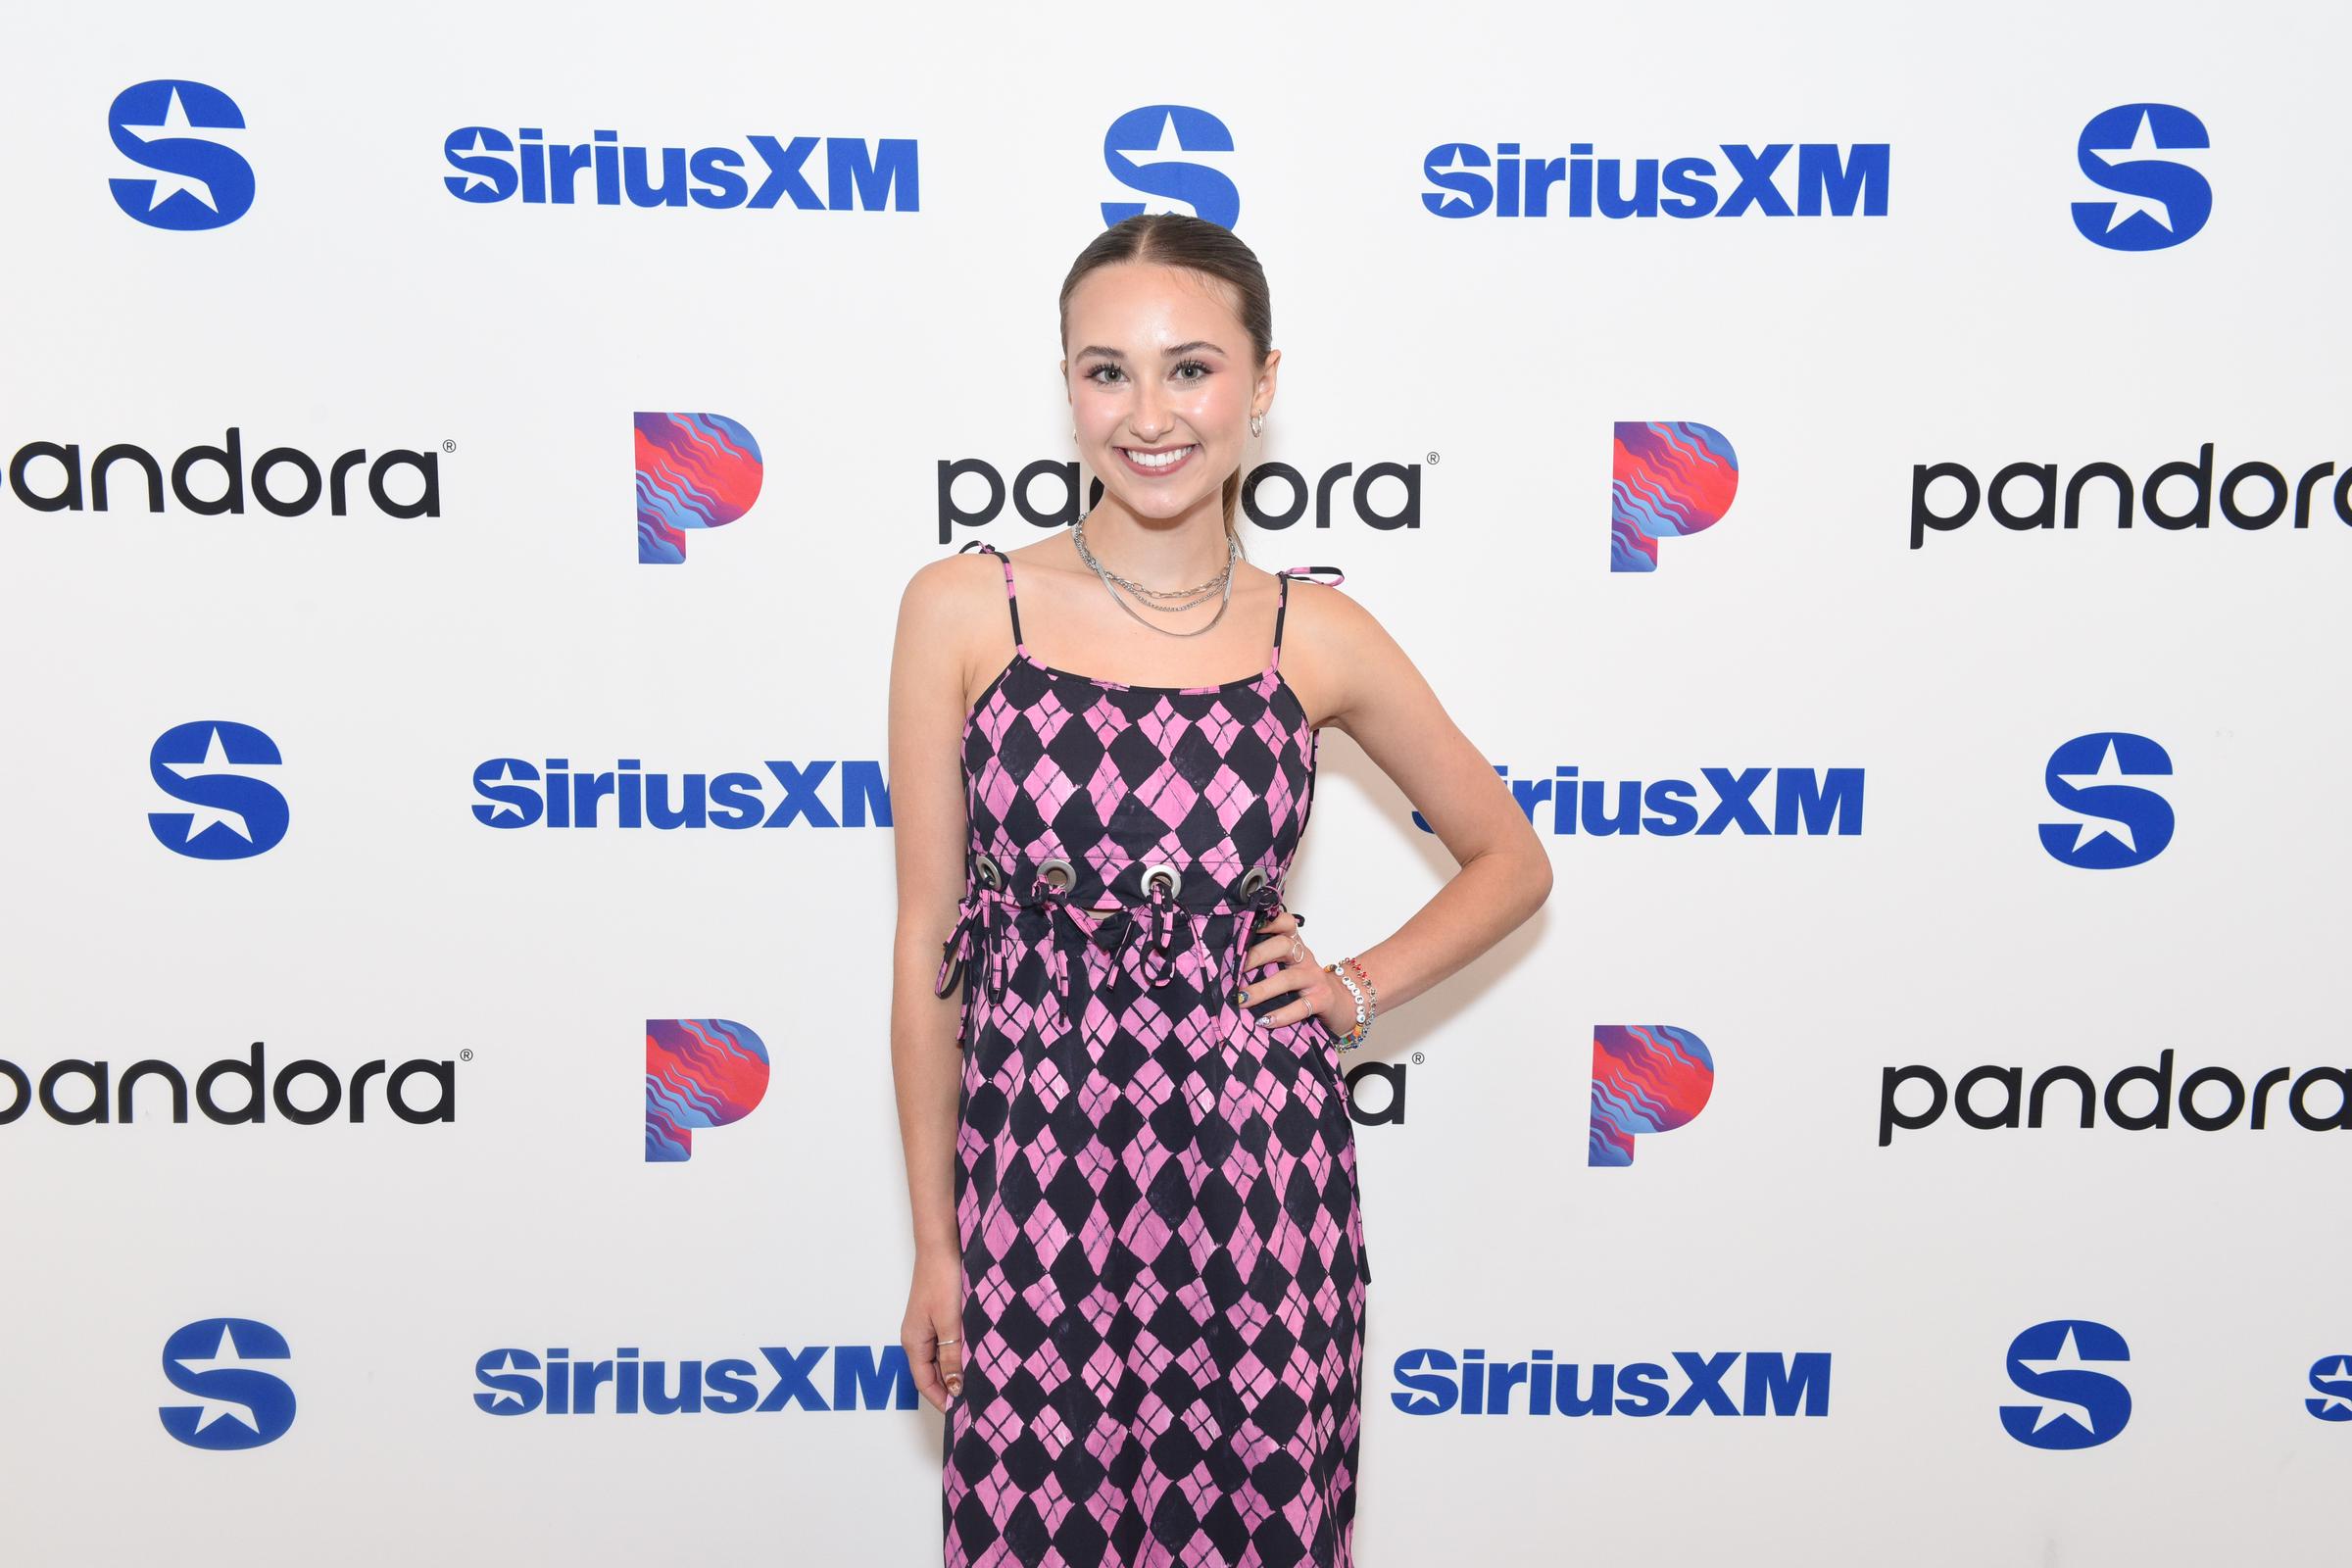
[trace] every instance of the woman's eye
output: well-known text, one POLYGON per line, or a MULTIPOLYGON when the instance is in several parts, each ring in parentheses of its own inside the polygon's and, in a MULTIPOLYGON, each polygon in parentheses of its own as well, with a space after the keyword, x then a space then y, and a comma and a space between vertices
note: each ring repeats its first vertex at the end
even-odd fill
MULTIPOLYGON (((1187 361, 1178 365, 1171 372, 1179 379, 1188 382, 1196 382, 1213 372, 1212 368, 1200 361, 1187 361), (1188 371, 1197 371, 1199 374, 1184 374, 1188 371)), ((1116 376, 1122 373, 1119 367, 1102 363, 1083 372, 1083 378, 1094 382, 1099 385, 1109 384, 1102 378, 1106 375, 1116 376)))

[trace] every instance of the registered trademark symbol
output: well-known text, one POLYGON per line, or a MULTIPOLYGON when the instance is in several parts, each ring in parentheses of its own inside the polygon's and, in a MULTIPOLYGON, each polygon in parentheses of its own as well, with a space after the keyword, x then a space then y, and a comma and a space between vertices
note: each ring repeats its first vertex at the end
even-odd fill
POLYGON ((442 444, 442 448, 445 453, 454 453, 457 449, 457 443, 452 439, 445 439, 442 444))
POLYGON ((473 1059, 474 1052, 470 1049, 462 1049, 459 1054, 460 1059, 464 1061, 469 1061, 473 1059))
POLYGON ((1421 1064, 1424 1060, 1424 1054, 1416 1050, 1411 1055, 1410 1059, 1413 1064, 1421 1064))
POLYGON ((1440 463, 1440 454, 1435 451, 1431 451, 1426 456, 1426 463, 1433 466, 1440 463))

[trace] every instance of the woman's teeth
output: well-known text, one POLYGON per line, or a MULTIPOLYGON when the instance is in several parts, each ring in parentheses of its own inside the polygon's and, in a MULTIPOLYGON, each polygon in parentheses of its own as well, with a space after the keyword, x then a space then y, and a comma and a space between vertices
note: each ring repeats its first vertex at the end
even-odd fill
POLYGON ((1121 449, 1129 459, 1140 466, 1151 468, 1164 468, 1172 466, 1186 458, 1195 448, 1189 445, 1185 447, 1155 454, 1147 454, 1128 449, 1121 449))

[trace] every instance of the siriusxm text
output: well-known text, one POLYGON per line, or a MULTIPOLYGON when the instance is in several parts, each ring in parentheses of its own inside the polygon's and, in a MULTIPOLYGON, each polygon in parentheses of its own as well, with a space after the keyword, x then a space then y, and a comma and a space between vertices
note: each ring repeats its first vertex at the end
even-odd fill
POLYGON ((512 135, 493 126, 461 126, 445 138, 445 158, 458 172, 444 177, 446 189, 463 201, 487 204, 517 198, 524 204, 772 209, 786 203, 800 211, 919 211, 917 142, 911 139, 752 135, 744 138, 748 153, 731 146, 686 147, 623 145, 616 130, 596 129, 587 143, 549 141, 538 127, 523 127, 512 135), (810 181, 809 160, 821 143, 825 189, 821 194, 810 181))
MULTIPOLYGON (((1699 783, 1685 779, 1581 779, 1577 765, 1559 764, 1550 778, 1511 778, 1506 765, 1496 764, 1524 814, 1540 828, 1546 819, 1554 836, 1713 836, 1733 831, 1751 836, 1855 835, 1862 831, 1865 768, 1701 767, 1699 783), (1757 798, 1771 780, 1769 819, 1757 798)), ((1413 825, 1432 832, 1426 819, 1415 811, 1413 825)))
POLYGON ((881 762, 872 760, 762 762, 768 777, 739 770, 719 774, 644 772, 639 759, 620 759, 612 770, 575 772, 567 759, 548 759, 540 765, 515 758, 494 758, 476 766, 473 787, 485 803, 471 807, 477 821, 494 828, 747 828, 892 826, 890 808, 881 762), (825 797, 825 785, 838 764, 837 808, 825 797), (771 783, 781 792, 771 806, 762 797, 771 783))
POLYGON ((610 1358, 574 1359, 568 1348, 551 1348, 542 1354, 516 1348, 494 1348, 476 1359, 476 1378, 484 1391, 472 1396, 477 1408, 492 1415, 693 1414, 775 1413, 788 1410, 912 1409, 919 1402, 906 1352, 901 1345, 758 1348, 758 1360, 740 1357, 678 1360, 645 1359, 637 1348, 618 1348, 610 1358), (830 1354, 830 1377, 820 1377, 819 1368, 830 1354))
POLYGON ((1463 1349, 1459 1358, 1442 1348, 1416 1348, 1398 1354, 1392 1372, 1400 1389, 1390 1396, 1395 1407, 1406 1414, 1626 1416, 1827 1416, 1832 1360, 1829 1352, 1672 1352, 1672 1365, 1648 1361, 1625 1364, 1556 1362, 1550 1349, 1536 1349, 1526 1361, 1490 1361, 1483 1349, 1463 1349), (1729 1387, 1736 1364, 1741 1368, 1738 1399, 1729 1387))
POLYGON ((1891 144, 1720 144, 1721 164, 1711 155, 1666 159, 1594 157, 1594 143, 1573 142, 1564 158, 1525 155, 1519 142, 1498 142, 1491 153, 1481 143, 1449 142, 1433 147, 1424 158, 1423 174, 1438 189, 1421 196, 1426 210, 1440 218, 1697 218, 1886 216, 1891 144), (1793 204, 1780 182, 1783 168, 1794 150, 1793 204))

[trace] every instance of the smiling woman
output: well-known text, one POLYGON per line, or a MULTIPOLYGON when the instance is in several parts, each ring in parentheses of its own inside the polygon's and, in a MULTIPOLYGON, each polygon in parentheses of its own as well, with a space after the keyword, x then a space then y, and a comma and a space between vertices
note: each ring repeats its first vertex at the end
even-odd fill
POLYGON ((918 570, 903 602, 892 672, 891 770, 901 905, 892 1039, 917 1247, 903 1337, 924 1394, 944 1410, 942 1512, 946 1564, 1353 1564, 1368 1260, 1342 1054, 1361 1044, 1376 1015, 1434 984, 1526 919, 1548 889, 1548 859, 1504 786, 1374 620, 1309 567, 1269 574, 1244 562, 1236 521, 1242 465, 1273 400, 1279 360, 1257 258, 1222 226, 1164 214, 1128 220, 1090 244, 1063 284, 1063 378, 1080 454, 1103 481, 1102 501, 1072 529, 982 564, 957 556, 918 570), (1405 929, 1330 966, 1309 953, 1284 892, 1309 817, 1321 726, 1345 727, 1419 804, 1465 868, 1405 929))

